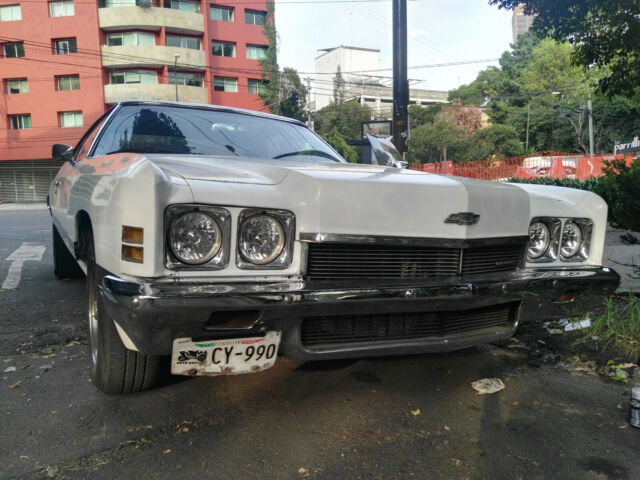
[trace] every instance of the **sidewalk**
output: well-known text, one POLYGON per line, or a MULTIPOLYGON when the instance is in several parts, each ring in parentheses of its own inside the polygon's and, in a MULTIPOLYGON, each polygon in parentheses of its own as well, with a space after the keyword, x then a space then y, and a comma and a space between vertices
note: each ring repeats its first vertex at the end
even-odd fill
POLYGON ((45 210, 48 208, 45 202, 34 202, 32 203, 4 203, 0 204, 0 211, 26 211, 45 210))

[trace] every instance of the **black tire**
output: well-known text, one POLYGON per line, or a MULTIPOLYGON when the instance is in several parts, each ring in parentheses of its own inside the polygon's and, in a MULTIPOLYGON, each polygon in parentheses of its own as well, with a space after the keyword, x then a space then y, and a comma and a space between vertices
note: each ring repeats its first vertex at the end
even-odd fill
POLYGON ((55 225, 52 226, 53 234, 53 253, 54 273, 57 278, 62 279, 84 278, 84 273, 77 263, 75 258, 68 249, 61 237, 55 225))
POLYGON ((87 277, 88 303, 90 370, 92 381, 99 390, 109 394, 117 394, 139 392, 153 387, 157 381, 160 370, 160 356, 152 355, 143 355, 138 352, 125 348, 116 329, 113 319, 109 316, 104 306, 102 297, 99 291, 99 284, 93 239, 89 237, 87 252, 87 277))

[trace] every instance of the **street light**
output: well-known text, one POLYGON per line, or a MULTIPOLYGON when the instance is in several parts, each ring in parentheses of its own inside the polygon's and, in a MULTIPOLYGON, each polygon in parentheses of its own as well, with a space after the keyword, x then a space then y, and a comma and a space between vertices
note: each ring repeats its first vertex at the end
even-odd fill
POLYGON ((180 55, 179 53, 174 53, 174 72, 175 92, 175 100, 178 101, 178 92, 177 73, 177 62, 180 55))

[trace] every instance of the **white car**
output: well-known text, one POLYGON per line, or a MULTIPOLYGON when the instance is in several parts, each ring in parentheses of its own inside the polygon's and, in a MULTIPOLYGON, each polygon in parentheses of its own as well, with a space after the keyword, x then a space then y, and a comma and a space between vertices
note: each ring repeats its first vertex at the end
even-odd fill
POLYGON ((608 206, 596 195, 578 190, 528 185, 510 185, 437 175, 390 167, 346 163, 328 144, 298 121, 266 114, 208 105, 134 101, 117 104, 91 127, 75 148, 54 145, 54 157, 66 160, 51 186, 49 201, 52 214, 55 274, 61 278, 87 275, 91 374, 95 386, 108 393, 133 392, 152 387, 160 368, 159 357, 170 354, 173 374, 208 375, 254 372, 273 366, 279 354, 303 360, 312 360, 453 350, 508 339, 522 321, 558 318, 600 310, 603 299, 617 288, 619 276, 601 264, 608 206))

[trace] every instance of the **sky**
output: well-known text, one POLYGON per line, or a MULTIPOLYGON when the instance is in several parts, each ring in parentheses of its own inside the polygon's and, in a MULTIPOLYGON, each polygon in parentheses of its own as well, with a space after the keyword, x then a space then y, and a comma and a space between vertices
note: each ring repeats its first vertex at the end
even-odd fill
MULTIPOLYGON (((512 41, 511 21, 512 13, 488 5, 488 0, 408 0, 408 52, 409 78, 421 81, 413 87, 441 90, 450 90, 474 80, 480 71, 498 62, 432 68, 410 68, 414 66, 428 65, 475 60, 496 59, 509 48, 512 41)), ((392 68, 392 47, 391 0, 376 0, 369 2, 347 2, 336 0, 332 3, 319 3, 324 0, 276 0, 276 26, 280 39, 278 60, 280 67, 292 67, 299 71, 301 77, 314 72, 314 58, 319 55, 318 50, 343 45, 377 49, 381 51, 380 69, 392 68)), ((391 76, 391 69, 379 74, 391 76)))

